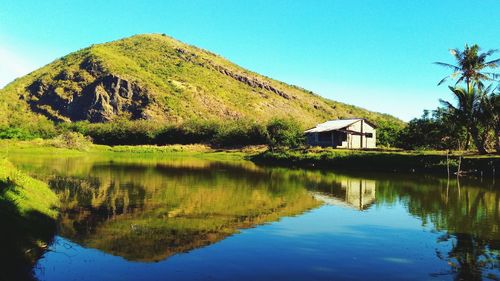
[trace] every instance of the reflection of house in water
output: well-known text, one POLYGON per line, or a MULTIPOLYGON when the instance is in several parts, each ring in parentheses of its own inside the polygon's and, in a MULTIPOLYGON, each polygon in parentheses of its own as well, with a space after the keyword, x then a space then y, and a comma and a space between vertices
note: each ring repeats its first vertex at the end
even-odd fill
POLYGON ((311 192, 316 199, 331 205, 341 206, 353 208, 360 210, 366 210, 375 202, 376 196, 376 186, 375 181, 362 179, 346 179, 341 180, 335 184, 331 186, 330 191, 323 187, 320 191, 311 192))

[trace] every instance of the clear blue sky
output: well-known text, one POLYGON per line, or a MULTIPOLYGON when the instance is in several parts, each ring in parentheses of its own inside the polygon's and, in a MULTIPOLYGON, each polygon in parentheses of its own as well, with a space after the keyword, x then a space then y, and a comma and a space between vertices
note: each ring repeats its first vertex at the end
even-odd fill
POLYGON ((165 33, 187 43, 213 51, 246 68, 285 82, 301 86, 328 98, 395 115, 405 120, 420 116, 423 109, 432 109, 438 106, 438 98, 451 98, 445 86, 437 87, 436 83, 449 72, 431 63, 435 61, 453 62, 448 48, 463 47, 465 43, 477 43, 485 49, 500 49, 500 0, 464 1, 427 0, 341 1, 272 0, 252 1, 217 0, 207 1, 124 1, 98 0, 46 1, 0 0, 0 87, 17 77, 46 64, 61 56, 94 43, 105 42, 140 33, 165 33))

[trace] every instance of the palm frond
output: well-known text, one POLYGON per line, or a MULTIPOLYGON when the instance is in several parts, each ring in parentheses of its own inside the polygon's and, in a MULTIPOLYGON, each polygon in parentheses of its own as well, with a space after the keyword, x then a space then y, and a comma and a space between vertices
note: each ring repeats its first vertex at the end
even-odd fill
POLYGON ((486 57, 490 56, 499 51, 498 49, 491 49, 487 51, 482 54, 486 56, 484 57, 486 57))
POLYGON ((498 59, 493 60, 486 62, 485 61, 485 66, 486 64, 489 68, 490 67, 494 68, 498 66, 497 64, 500 63, 500 58, 498 59))
POLYGON ((439 101, 443 107, 447 110, 455 112, 456 110, 457 112, 457 108, 454 105, 447 101, 442 99, 439 99, 439 101))
POLYGON ((454 72, 449 76, 453 79, 454 79, 459 75, 462 73, 460 71, 456 71, 454 72))
POLYGON ((455 84, 456 85, 457 85, 462 82, 465 78, 466 77, 462 76, 458 79, 457 80, 455 84))
POLYGON ((486 72, 482 74, 485 75, 489 77, 491 81, 492 80, 496 80, 500 79, 500 74, 490 72, 486 72))
POLYGON ((439 65, 443 67, 450 68, 454 70, 455 71, 459 71, 461 70, 460 67, 450 64, 441 62, 434 62, 434 64, 439 65))
POLYGON ((448 80, 449 76, 447 76, 445 77, 439 81, 437 85, 439 86, 448 80))

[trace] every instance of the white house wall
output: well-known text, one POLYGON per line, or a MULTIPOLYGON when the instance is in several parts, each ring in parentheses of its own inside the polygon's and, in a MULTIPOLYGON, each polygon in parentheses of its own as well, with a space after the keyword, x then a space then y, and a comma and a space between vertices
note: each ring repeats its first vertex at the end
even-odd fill
MULTIPOLYGON (((366 122, 363 121, 363 134, 371 133, 373 138, 367 138, 369 137, 358 135, 348 135, 348 140, 345 147, 343 144, 342 148, 376 148, 376 132, 375 128, 370 125, 366 122), (361 140, 363 140, 363 144, 361 144, 361 140)), ((350 131, 361 132, 362 120, 354 123, 346 129, 350 131)))

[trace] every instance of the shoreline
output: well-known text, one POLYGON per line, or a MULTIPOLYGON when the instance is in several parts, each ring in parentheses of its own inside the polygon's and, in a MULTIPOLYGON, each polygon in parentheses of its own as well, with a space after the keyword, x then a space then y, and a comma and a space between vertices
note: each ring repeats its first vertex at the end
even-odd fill
POLYGON ((455 152, 447 156, 445 151, 413 151, 391 150, 348 150, 325 148, 317 148, 269 151, 266 146, 252 146, 233 148, 216 148, 202 144, 157 146, 153 145, 123 146, 91 145, 84 150, 56 147, 46 140, 21 141, 11 140, 0 140, 0 157, 13 153, 20 154, 52 154, 56 157, 63 156, 69 157, 73 156, 98 155, 118 156, 163 158, 180 157, 191 157, 212 160, 237 161, 246 160, 258 165, 313 169, 341 171, 398 173, 417 174, 429 174, 447 176, 449 164, 450 177, 455 177, 460 164, 461 176, 471 177, 500 177, 500 155, 495 154, 479 155, 468 152, 464 153, 455 152))

